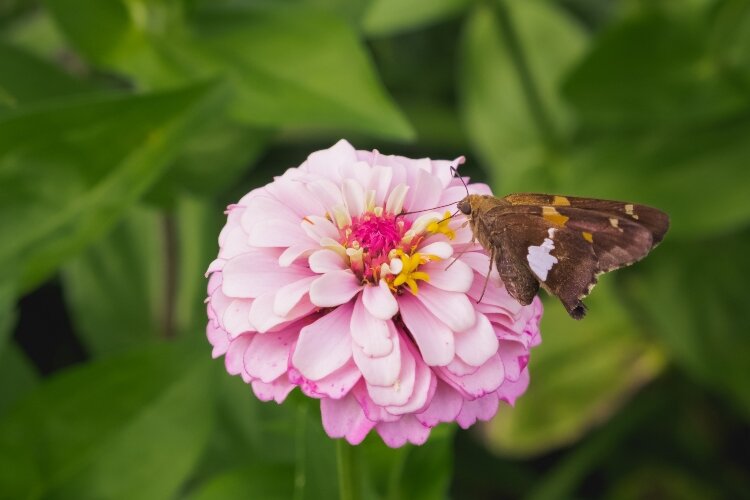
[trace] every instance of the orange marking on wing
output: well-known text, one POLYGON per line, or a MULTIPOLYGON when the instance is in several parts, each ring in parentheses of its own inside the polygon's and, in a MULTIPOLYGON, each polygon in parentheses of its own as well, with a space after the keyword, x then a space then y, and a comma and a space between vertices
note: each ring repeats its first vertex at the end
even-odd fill
POLYGON ((593 243, 593 237, 592 233, 588 232, 582 232, 582 235, 584 239, 590 243, 593 243))
POLYGON ((542 206, 542 212, 543 218, 548 221, 560 226, 564 226, 567 221, 570 218, 561 214, 553 207, 547 206, 542 206))
POLYGON ((553 205, 560 206, 570 206, 571 204, 567 197, 555 195, 553 199, 553 205))

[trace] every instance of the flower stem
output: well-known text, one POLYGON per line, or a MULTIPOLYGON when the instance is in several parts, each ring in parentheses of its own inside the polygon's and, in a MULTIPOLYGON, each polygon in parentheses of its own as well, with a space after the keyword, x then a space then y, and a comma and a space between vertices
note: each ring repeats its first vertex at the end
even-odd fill
POLYGON ((356 500, 359 496, 357 488, 355 455, 353 447, 347 443, 345 439, 339 439, 337 442, 337 464, 339 491, 339 496, 340 500, 356 500))

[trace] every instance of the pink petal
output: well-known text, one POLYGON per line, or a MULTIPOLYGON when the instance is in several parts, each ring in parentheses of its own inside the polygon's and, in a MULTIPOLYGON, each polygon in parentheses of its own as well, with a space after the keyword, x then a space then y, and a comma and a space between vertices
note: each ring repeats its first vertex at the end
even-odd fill
POLYGON ((424 170, 420 170, 417 175, 416 183, 408 183, 412 187, 407 195, 405 206, 410 211, 426 209, 437 206, 443 187, 439 179, 428 172, 424 170))
POLYGON ((310 268, 313 272, 321 274, 345 269, 345 265, 343 257, 334 251, 328 249, 316 250, 311 254, 308 260, 310 268))
POLYGON ((339 238, 339 232, 335 225, 329 220, 323 217, 315 216, 306 216, 301 222, 301 227, 306 234, 315 242, 319 242, 324 238, 328 238, 336 240, 339 238))
POLYGON ((446 364, 446 369, 456 376, 463 376, 470 375, 477 372, 479 367, 465 363, 460 357, 455 357, 447 366, 446 364))
POLYGON ((415 386, 416 366, 416 362, 412 353, 405 346, 402 338, 399 343, 401 348, 400 354, 401 364, 398 378, 391 386, 385 386, 367 385, 367 392, 374 403, 381 406, 400 406, 406 404, 411 397, 415 386))
POLYGON ((456 419, 457 423, 464 429, 468 429, 478 420, 487 421, 493 418, 497 412, 499 403, 497 394, 491 393, 471 401, 465 401, 461 410, 456 419))
POLYGON ((338 399, 346 396, 356 384, 360 381, 362 377, 361 373, 354 362, 350 361, 340 368, 319 380, 313 381, 306 378, 296 369, 289 370, 289 377, 291 381, 298 385, 304 394, 310 397, 317 398, 327 398, 338 399))
POLYGON ((444 291, 429 285, 421 287, 420 292, 416 297, 425 307, 428 311, 453 331, 463 331, 474 325, 476 319, 473 305, 466 295, 462 293, 444 291))
POLYGON ((335 309, 311 324, 301 329, 298 341, 292 356, 292 364, 307 378, 314 381, 319 380, 345 365, 352 358, 350 323, 353 308, 352 304, 346 304, 335 309))
POLYGON ((477 313, 477 319, 474 325, 467 330, 454 333, 456 353, 462 360, 471 365, 479 366, 486 362, 493 355, 498 352, 498 340, 495 334, 494 329, 485 315, 477 313))
POLYGON ((245 334, 234 339, 231 343, 225 357, 225 366, 228 373, 232 375, 240 375, 244 370, 244 365, 243 360, 246 350, 252 341, 255 334, 245 334))
POLYGON ((249 321, 258 332, 263 333, 267 332, 281 325, 292 322, 309 314, 315 310, 316 306, 311 303, 308 297, 304 296, 289 312, 286 316, 279 316, 274 313, 274 305, 276 293, 271 292, 262 295, 253 301, 249 314, 249 321))
POLYGON ((266 194, 254 197, 247 201, 246 208, 242 214, 240 221, 241 225, 246 233, 250 234, 254 226, 261 220, 272 220, 281 223, 285 221, 301 221, 301 217, 288 208, 287 203, 283 203, 272 197, 266 194))
POLYGON ((369 395, 365 381, 360 381, 353 389, 351 393, 356 398, 368 419, 374 422, 395 421, 401 417, 388 413, 385 408, 373 402, 369 395))
POLYGON ((251 331, 255 330, 250 321, 249 314, 254 301, 249 299, 235 299, 229 304, 222 317, 222 324, 224 328, 230 336, 235 337, 245 332, 251 331))
POLYGON ((279 219, 269 219, 259 218, 253 222, 252 226, 246 229, 248 233, 248 241, 252 246, 261 247, 287 247, 308 244, 313 240, 305 234, 300 225, 301 220, 279 219))
POLYGON ((499 347, 498 351, 504 364, 506 380, 517 381, 524 367, 518 359, 528 355, 528 349, 522 344, 519 342, 504 340, 499 342, 499 347))
POLYGON ((521 396, 527 389, 529 384, 529 372, 527 368, 524 368, 521 372, 517 381, 506 380, 497 391, 498 397, 509 404, 514 405, 517 398, 521 396))
POLYGON ((309 256, 312 252, 318 248, 312 241, 310 244, 306 243, 292 246, 284 250, 278 259, 278 265, 281 267, 286 267, 290 266, 301 257, 309 256))
POLYGON ((227 350, 230 344, 231 339, 224 329, 215 325, 213 321, 208 321, 206 329, 206 334, 209 341, 213 347, 212 356, 214 359, 226 353, 227 350))
POLYGON ((428 427, 433 427, 441 422, 453 422, 461 409, 464 400, 460 394, 448 385, 442 382, 438 382, 435 392, 428 407, 424 412, 416 414, 415 417, 424 425, 428 427))
POLYGON ((287 316, 294 307, 301 301, 304 296, 308 294, 311 284, 317 277, 315 276, 310 276, 294 282, 282 287, 276 292, 274 296, 273 313, 277 316, 283 317, 287 316))
POLYGON ((455 353, 454 338, 453 332, 425 307, 421 301, 407 293, 398 298, 402 319, 415 341, 425 362, 431 366, 445 366, 453 359, 455 353))
POLYGON ((362 348, 364 355, 372 357, 380 357, 385 356, 392 352, 394 345, 396 332, 392 322, 379 319, 369 313, 365 306, 363 297, 360 294, 355 303, 350 326, 353 340, 362 348))
POLYGON ((439 373, 442 379, 461 392, 471 397, 476 398, 481 397, 488 393, 496 391, 504 381, 504 368, 499 356, 496 354, 486 363, 479 368, 475 373, 463 376, 458 376, 452 373, 446 368, 441 368, 439 373))
POLYGON ((271 382, 285 373, 288 368, 288 360, 291 349, 299 330, 293 326, 282 331, 262 334, 256 334, 244 354, 243 362, 246 372, 253 377, 267 383, 271 382))
POLYGON ((325 150, 317 151, 309 155, 306 162, 309 171, 329 178, 337 181, 341 179, 340 170, 341 166, 349 163, 353 163, 357 161, 356 151, 349 142, 342 139, 330 148, 325 150))
MULTIPOLYGON (((425 408, 435 392, 437 381, 432 370, 419 358, 416 352, 410 348, 411 353, 414 357, 415 361, 415 378, 414 387, 408 401, 403 405, 395 406, 393 405, 385 407, 388 412, 395 415, 403 415, 409 413, 420 412, 425 408)), ((404 344, 409 345, 408 340, 402 340, 404 344)))
POLYGON ((275 254, 264 251, 254 251, 237 256, 227 261, 222 273, 223 279, 222 290, 227 296, 241 298, 254 298, 270 291, 275 291, 281 287, 311 275, 310 271, 304 267, 300 266, 279 267, 278 258, 275 254))
POLYGON ((303 182, 278 178, 274 182, 266 186, 266 190, 276 199, 284 204, 300 218, 312 215, 324 215, 325 209, 314 194, 308 190, 303 182))
POLYGON ((437 242, 431 243, 420 248, 419 249, 419 253, 426 255, 434 255, 442 259, 447 259, 453 255, 453 247, 448 243, 444 241, 439 241, 437 242))
POLYGON ((342 192, 346 206, 351 216, 358 216, 364 213, 365 209, 365 193, 361 184, 353 179, 345 179, 342 186, 342 192))
POLYGON ((234 225, 230 226, 229 224, 220 232, 220 246, 219 257, 223 259, 229 259, 252 250, 252 248, 249 244, 247 234, 240 225, 234 225))
POLYGON ((375 202, 377 206, 383 206, 390 188, 393 173, 391 167, 376 166, 372 166, 370 178, 367 188, 375 191, 375 202))
POLYGON ((334 307, 345 303, 349 301, 361 290, 362 286, 358 279, 351 270, 340 270, 326 273, 312 283, 310 289, 310 299, 312 303, 320 307, 334 307))
POLYGON ((392 448, 397 448, 404 445, 407 442, 418 445, 424 444, 429 436, 430 432, 430 428, 423 426, 413 415, 407 415, 394 422, 381 422, 376 425, 376 430, 383 440, 385 444, 392 448))
POLYGON ((398 311, 398 304, 396 299, 387 284, 385 280, 381 280, 377 286, 369 285, 365 286, 363 292, 363 302, 369 313, 375 317, 380 319, 387 320, 393 317, 398 311))
POLYGON ((356 399, 350 395, 338 400, 327 398, 321 399, 321 414, 323 426, 327 434, 333 438, 345 438, 350 444, 355 445, 361 443, 368 433, 374 427, 375 423, 367 419, 362 409, 356 399))
POLYGON ((289 382, 286 377, 282 376, 270 383, 265 383, 259 380, 253 380, 251 383, 253 391, 260 401, 269 401, 273 400, 280 404, 285 400, 288 395, 295 386, 289 382))
POLYGON ((424 266, 423 270, 428 273, 430 278, 429 283, 433 286, 446 291, 458 292, 465 293, 470 289, 474 280, 474 273, 472 269, 460 260, 447 262, 443 261, 437 262, 431 262, 424 266))
POLYGON ((401 368, 401 349, 399 345, 399 341, 394 326, 392 335, 393 343, 390 354, 378 357, 372 357, 366 354, 362 347, 360 347, 357 342, 352 342, 353 358, 367 383, 371 385, 384 386, 392 386, 396 381, 399 375, 401 368))

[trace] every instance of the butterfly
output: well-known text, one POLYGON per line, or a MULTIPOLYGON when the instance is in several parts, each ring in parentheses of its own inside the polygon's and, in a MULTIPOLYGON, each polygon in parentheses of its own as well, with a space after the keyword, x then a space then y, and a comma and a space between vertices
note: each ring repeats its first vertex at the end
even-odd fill
POLYGON ((663 238, 669 227, 669 216, 656 208, 633 203, 547 194, 522 193, 509 195, 502 198, 486 195, 469 194, 457 203, 457 210, 466 215, 474 237, 490 255, 490 273, 495 266, 509 294, 523 305, 529 305, 541 287, 559 299, 571 317, 578 319, 585 317, 586 307, 582 301, 593 289, 599 275, 634 263, 645 257, 663 238))

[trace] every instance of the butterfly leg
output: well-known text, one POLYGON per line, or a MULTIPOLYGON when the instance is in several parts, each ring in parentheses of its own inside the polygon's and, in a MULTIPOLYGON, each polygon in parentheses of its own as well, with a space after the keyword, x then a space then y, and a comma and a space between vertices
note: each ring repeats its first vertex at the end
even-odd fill
POLYGON ((496 249, 493 246, 490 255, 490 263, 488 271, 485 280, 482 291, 479 298, 476 302, 480 303, 486 291, 487 286, 492 270, 495 258, 496 249))

